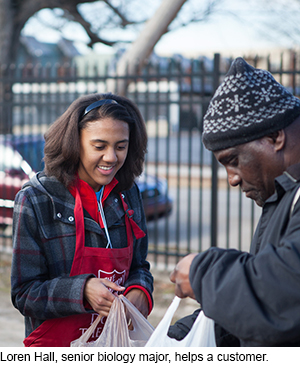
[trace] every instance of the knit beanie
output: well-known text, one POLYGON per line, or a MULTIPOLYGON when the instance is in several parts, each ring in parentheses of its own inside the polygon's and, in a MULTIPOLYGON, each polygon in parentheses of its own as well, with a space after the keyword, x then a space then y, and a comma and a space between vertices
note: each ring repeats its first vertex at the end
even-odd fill
POLYGON ((275 80, 273 76, 267 71, 255 68, 250 65, 242 58, 237 58, 233 62, 223 82, 218 88, 210 102, 208 109, 204 117, 203 132, 203 142, 206 148, 212 151, 221 150, 252 141, 289 126, 300 114, 300 100, 294 96, 275 80))

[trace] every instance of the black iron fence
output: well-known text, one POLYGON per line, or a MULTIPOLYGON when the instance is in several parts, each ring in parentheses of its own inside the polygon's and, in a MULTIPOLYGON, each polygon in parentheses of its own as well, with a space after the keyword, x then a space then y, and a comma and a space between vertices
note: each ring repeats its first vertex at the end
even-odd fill
MULTIPOLYGON (((117 77, 107 69, 104 73, 98 71, 97 67, 84 66, 29 66, 1 68, 0 84, 0 226, 1 249, 8 252, 11 250, 11 216, 14 194, 20 184, 20 179, 26 179, 26 175, 19 170, 21 163, 24 170, 29 169, 14 150, 18 150, 34 171, 42 169, 42 136, 52 122, 63 113, 72 101, 83 94, 98 92, 117 91, 120 83, 126 84, 126 95, 138 105, 146 122, 149 138, 148 150, 143 178, 147 183, 143 190, 143 195, 148 214, 149 252, 155 264, 171 264, 187 253, 203 251, 212 245, 248 250, 255 225, 261 212, 252 201, 243 198, 239 189, 228 187, 224 170, 203 146, 201 141, 202 119, 212 95, 227 71, 231 61, 216 54, 212 60, 205 58, 195 60, 171 59, 160 59, 156 63, 150 62, 140 73, 130 76, 117 77)), ((286 70, 283 58, 271 64, 270 59, 253 59, 250 63, 270 70, 278 80, 295 93, 298 92, 298 76, 296 55, 292 57, 286 70)))

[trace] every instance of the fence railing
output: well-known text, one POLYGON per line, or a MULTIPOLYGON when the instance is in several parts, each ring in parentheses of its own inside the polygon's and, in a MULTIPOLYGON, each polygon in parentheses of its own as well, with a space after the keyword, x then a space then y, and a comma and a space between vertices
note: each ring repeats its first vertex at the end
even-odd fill
MULTIPOLYGON (((144 177, 152 179, 152 186, 144 193, 145 201, 151 202, 156 213, 168 197, 172 200, 172 212, 167 216, 149 218, 148 226, 149 236, 149 253, 153 258, 154 263, 171 264, 187 253, 203 251, 213 245, 248 250, 255 225, 261 212, 252 201, 243 198, 239 189, 228 187, 224 170, 203 146, 201 140, 202 120, 212 95, 228 70, 231 59, 222 59, 217 53, 213 59, 184 60, 168 59, 158 60, 156 64, 150 63, 141 72, 131 76, 116 77, 107 70, 101 73, 94 69, 77 66, 33 66, 11 67, 1 70, 0 83, 0 144, 9 144, 20 150, 20 141, 28 140, 23 146, 22 154, 35 171, 42 169, 42 148, 31 142, 40 139, 49 126, 77 97, 88 93, 114 91, 119 81, 126 81, 126 95, 138 105, 146 122, 149 139, 148 152, 146 158, 144 177)), ((0 153, 0 224, 6 224, 1 228, 0 239, 2 250, 10 250, 11 223, 10 219, 15 189, 9 180, 13 178, 16 182, 20 173, 7 157, 8 151, 3 149, 0 153)), ((292 64, 286 70, 281 59, 276 66, 268 60, 262 61, 255 58, 251 64, 264 65, 295 94, 298 90, 298 81, 297 60, 293 57, 292 64)))

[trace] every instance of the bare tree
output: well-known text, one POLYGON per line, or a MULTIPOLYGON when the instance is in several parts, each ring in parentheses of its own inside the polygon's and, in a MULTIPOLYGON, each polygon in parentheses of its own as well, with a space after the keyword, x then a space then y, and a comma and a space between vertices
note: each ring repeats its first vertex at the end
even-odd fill
MULTIPOLYGON (((154 47, 163 34, 167 31, 170 24, 175 18, 182 7, 186 0, 163 0, 160 6, 157 10, 154 15, 146 24, 144 28, 136 40, 132 44, 118 62, 117 71, 118 76, 124 76, 126 72, 130 75, 132 75, 136 69, 140 69, 152 51, 154 47)), ((123 94, 125 93, 125 88, 126 84, 125 80, 119 80, 116 89, 118 93, 123 94)))
MULTIPOLYGON (((140 35, 132 46, 131 52, 125 55, 119 63, 118 72, 124 72, 125 67, 133 67, 139 57, 139 69, 145 61, 162 35, 172 29, 170 25, 180 12, 186 2, 190 5, 193 1, 179 0, 161 0, 160 5, 152 18, 148 11, 141 14, 135 10, 138 5, 144 10, 153 9, 153 4, 158 5, 157 1, 146 0, 142 3, 138 0, 101 0, 97 1, 91 0, 0 0, 0 78, 6 75, 6 69, 15 63, 19 46, 21 32, 27 21, 41 10, 47 8, 54 10, 61 9, 63 18, 80 24, 86 32, 90 40, 88 44, 91 48, 95 43, 101 43, 112 47, 120 40, 104 37, 106 31, 117 27, 123 31, 133 26, 140 27, 149 19, 140 35), (92 11, 84 11, 82 7, 89 5, 92 11), (101 12, 97 11, 101 7, 101 12)), ((200 7, 197 0, 196 10, 191 11, 187 17, 183 17, 174 27, 184 26, 191 22, 201 21, 209 16, 223 0, 203 0, 200 7)), ((0 114, 0 129, 2 133, 9 116, 9 105, 12 94, 11 89, 0 80, 0 103, 2 103, 2 114, 0 114), (4 109, 8 116, 3 116, 4 109)))
MULTIPOLYGON (((114 41, 107 40, 101 37, 93 31, 93 27, 82 15, 79 10, 79 5, 83 3, 94 3, 94 0, 10 0, 0 0, 0 65, 9 65, 15 61, 19 45, 20 34, 26 22, 39 11, 46 8, 54 9, 60 7, 63 11, 64 18, 80 23, 82 25, 90 39, 90 46, 98 42, 108 45, 113 45, 114 41)), ((131 22, 126 19, 126 15, 122 14, 112 7, 120 19, 123 25, 127 25, 131 22)), ((109 6, 110 2, 107 0, 99 0, 102 1, 109 6)))
MULTIPOLYGON (((172 1, 166 0, 146 0, 142 2, 138 0, 100 0, 96 1, 92 0, 0 0, 0 66, 14 63, 18 49, 21 31, 28 20, 42 9, 58 9, 62 10, 60 18, 69 21, 77 22, 84 28, 89 38, 88 46, 92 47, 96 43, 101 43, 111 47, 121 41, 107 36, 107 32, 116 29, 125 30, 136 28, 136 36, 141 30, 145 22, 149 19, 142 38, 144 39, 146 29, 149 40, 147 55, 164 33, 186 25, 192 22, 197 22, 205 20, 217 10, 218 5, 222 4, 226 0, 204 0, 200 3, 193 0, 176 0, 172 1), (170 25, 177 16, 177 22, 170 25), (188 12, 184 12, 184 4, 188 12), (179 13, 184 16, 178 18, 179 13), (158 19, 162 22, 154 22, 158 19)), ((132 39, 125 42, 131 43, 132 39)))
MULTIPOLYGON (((59 8, 63 11, 63 18, 77 22, 84 28, 90 40, 89 46, 93 46, 96 43, 101 43, 110 46, 117 42, 112 40, 101 37, 101 32, 99 35, 99 30, 94 31, 93 25, 85 18, 80 10, 81 4, 95 3, 100 3, 107 7, 111 15, 108 21, 111 25, 118 24, 123 28, 135 22, 128 17, 126 12, 127 8, 113 6, 113 2, 109 0, 101 0, 97 2, 93 0, 0 0, 0 78, 5 78, 8 73, 8 67, 12 67, 16 60, 19 44, 21 32, 27 21, 39 11, 46 8, 54 9, 59 8)), ((12 90, 9 83, 5 83, 5 80, 0 80, 0 132, 10 132, 9 127, 11 116, 11 111, 10 107, 12 94, 12 90)), ((130 0, 126 4, 130 4, 130 0)), ((101 15, 97 17, 101 19, 101 15)), ((125 2, 120 0, 120 3, 125 2)))

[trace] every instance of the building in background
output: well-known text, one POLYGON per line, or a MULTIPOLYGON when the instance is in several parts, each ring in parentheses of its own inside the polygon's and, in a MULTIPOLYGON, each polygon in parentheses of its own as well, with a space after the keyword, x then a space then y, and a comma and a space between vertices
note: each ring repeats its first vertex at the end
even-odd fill
POLYGON ((23 64, 25 65, 30 63, 34 65, 39 64, 43 65, 48 64, 57 64, 72 63, 74 58, 81 55, 79 51, 75 47, 73 42, 63 38, 56 43, 48 43, 39 41, 33 37, 29 36, 22 36, 20 39, 20 46, 17 59, 17 64, 23 64))

